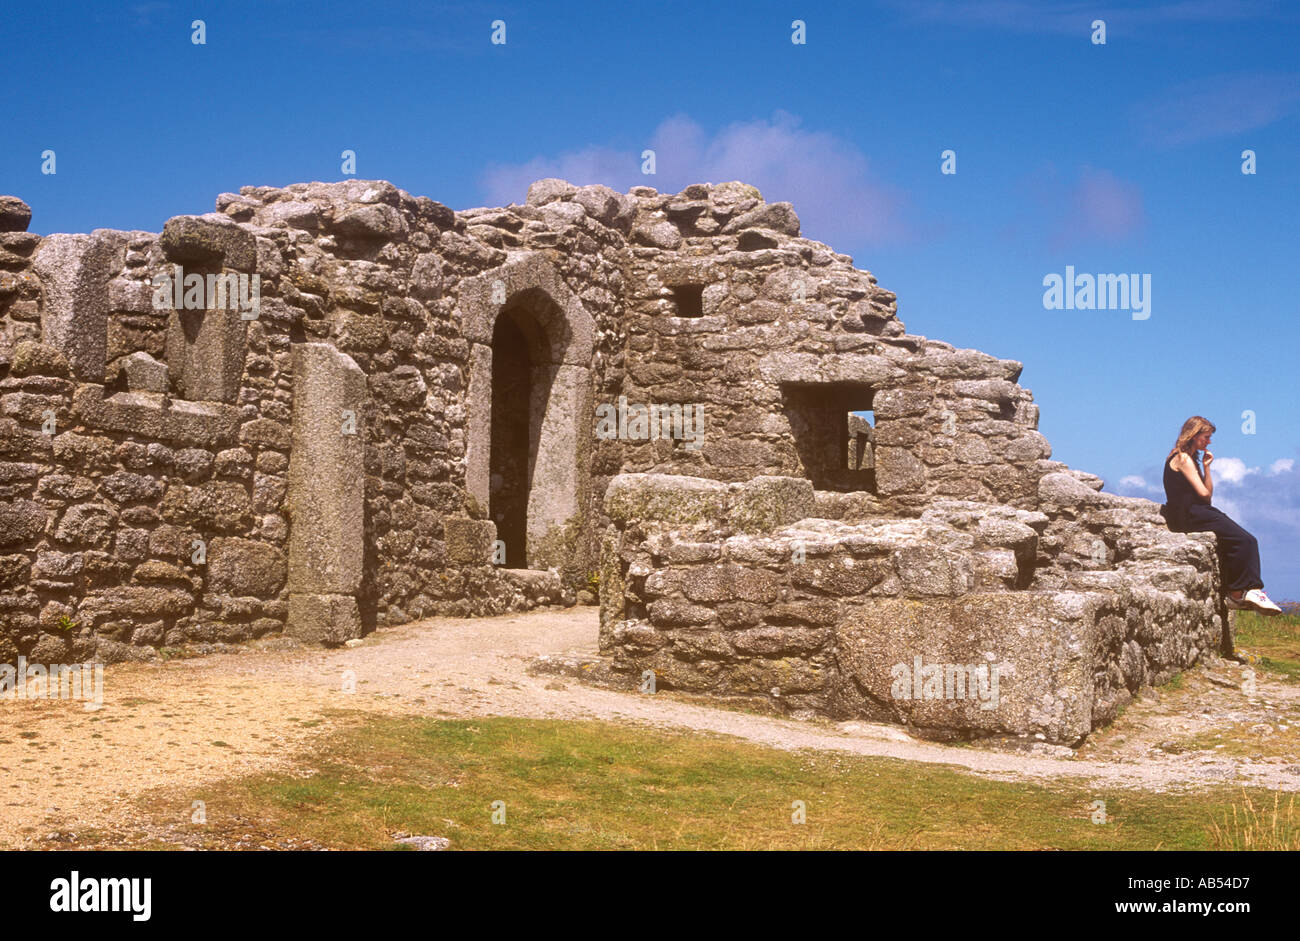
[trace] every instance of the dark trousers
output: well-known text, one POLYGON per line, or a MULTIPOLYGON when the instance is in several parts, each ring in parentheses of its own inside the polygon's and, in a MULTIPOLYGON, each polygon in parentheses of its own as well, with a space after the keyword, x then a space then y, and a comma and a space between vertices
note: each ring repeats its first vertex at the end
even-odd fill
POLYGON ((1171 530, 1178 532, 1215 532, 1224 590, 1228 591, 1247 590, 1264 587, 1261 576, 1258 543, 1255 537, 1217 508, 1200 504, 1193 504, 1178 518, 1167 517, 1171 530))

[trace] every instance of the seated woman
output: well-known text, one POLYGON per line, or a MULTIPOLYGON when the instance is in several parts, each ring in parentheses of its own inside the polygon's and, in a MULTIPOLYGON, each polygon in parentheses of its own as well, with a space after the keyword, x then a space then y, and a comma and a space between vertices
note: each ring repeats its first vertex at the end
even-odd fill
POLYGON ((1203 417, 1193 416, 1184 423, 1174 447, 1166 457, 1163 475, 1166 501, 1161 510, 1171 530, 1178 532, 1212 532, 1216 534, 1223 586, 1227 594, 1225 601, 1227 608, 1254 610, 1271 615, 1282 614, 1281 609, 1263 592, 1257 539, 1220 510, 1210 505, 1214 486, 1211 471, 1213 456, 1207 449, 1216 427, 1203 417), (1205 451, 1202 465, 1197 462, 1197 451, 1205 451))

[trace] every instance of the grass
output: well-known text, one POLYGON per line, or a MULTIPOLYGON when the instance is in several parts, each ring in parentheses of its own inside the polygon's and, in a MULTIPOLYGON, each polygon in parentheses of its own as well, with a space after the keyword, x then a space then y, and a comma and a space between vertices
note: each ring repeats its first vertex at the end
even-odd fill
POLYGON ((1300 678, 1300 614, 1266 617, 1254 611, 1239 611, 1236 620, 1236 644, 1258 657, 1258 667, 1293 678, 1300 678))
POLYGON ((1274 792, 1272 808, 1262 804, 1257 808, 1248 793, 1243 793, 1241 804, 1233 804, 1230 815, 1225 812, 1221 823, 1216 820, 1212 827, 1215 848, 1223 850, 1269 850, 1292 851, 1300 850, 1300 818, 1296 811, 1294 794, 1283 804, 1278 794, 1274 792))
POLYGON ((1222 789, 1159 794, 1125 790, 1099 791, 1076 783, 1047 786, 984 780, 949 767, 832 753, 794 753, 718 737, 653 731, 600 722, 565 722, 500 718, 452 721, 422 718, 369 718, 324 737, 294 771, 232 779, 200 792, 143 799, 142 814, 157 829, 182 830, 191 845, 226 849, 238 841, 291 838, 342 849, 394 849, 395 833, 447 836, 455 849, 731 849, 1214 849, 1235 841, 1262 848, 1265 831, 1294 839, 1293 817, 1281 830, 1253 809, 1270 801, 1266 791, 1238 792, 1222 789), (206 801, 207 824, 178 826, 195 798, 206 801), (1093 823, 1096 800, 1105 801, 1106 824, 1093 823), (797 800, 804 803, 806 823, 793 823, 797 800), (504 808, 505 823, 493 823, 493 808, 504 808))

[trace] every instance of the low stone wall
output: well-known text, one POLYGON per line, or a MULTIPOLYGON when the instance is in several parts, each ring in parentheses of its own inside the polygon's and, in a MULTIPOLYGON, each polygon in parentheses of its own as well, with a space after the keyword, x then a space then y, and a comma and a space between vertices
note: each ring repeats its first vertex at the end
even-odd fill
POLYGON ((1106 572, 1064 569, 1040 551, 1040 540, 1055 522, 1047 513, 991 504, 941 500, 916 519, 877 517, 850 522, 803 517, 822 502, 806 480, 767 477, 730 485, 694 478, 626 474, 612 480, 605 506, 613 525, 606 539, 602 575, 602 647, 622 672, 653 671, 656 686, 771 703, 790 713, 893 720, 935 737, 1013 735, 1073 744, 1110 719, 1139 686, 1160 683, 1218 647, 1223 631, 1213 564, 1202 541, 1132 524, 1138 558, 1106 572), (1191 585, 1167 583, 1181 556, 1191 573, 1191 585))

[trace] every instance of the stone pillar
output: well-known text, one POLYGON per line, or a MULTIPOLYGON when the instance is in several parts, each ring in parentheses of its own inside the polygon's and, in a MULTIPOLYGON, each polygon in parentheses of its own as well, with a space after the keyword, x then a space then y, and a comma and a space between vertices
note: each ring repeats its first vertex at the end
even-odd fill
POLYGON ((487 513, 490 500, 490 475, 492 388, 492 351, 489 345, 473 342, 470 347, 468 394, 466 491, 479 502, 479 506, 487 513))
POLYGON ((90 234, 52 234, 43 239, 33 258, 33 267, 45 288, 45 305, 42 315, 42 341, 67 355, 75 380, 101 384, 105 382, 109 301, 108 281, 124 270, 128 233, 98 228, 90 234))
POLYGON ((366 395, 366 376, 353 360, 328 343, 296 343, 292 358, 294 377, 292 431, 288 501, 290 513, 289 560, 289 609, 286 633, 307 642, 335 644, 360 636, 362 627, 356 597, 362 581, 364 550, 364 430, 362 410, 366 395))

